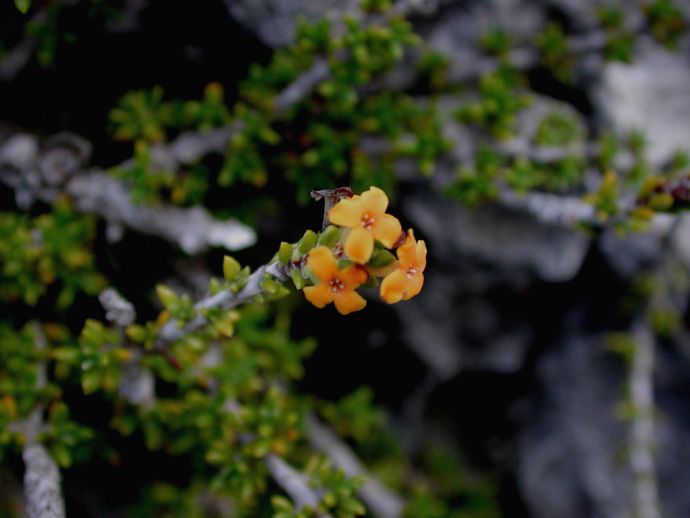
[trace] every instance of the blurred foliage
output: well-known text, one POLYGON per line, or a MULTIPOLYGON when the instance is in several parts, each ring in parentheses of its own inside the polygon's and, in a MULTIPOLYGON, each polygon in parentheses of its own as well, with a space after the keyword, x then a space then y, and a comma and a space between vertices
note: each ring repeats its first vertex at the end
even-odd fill
POLYGON ((76 214, 66 202, 56 204, 53 211, 34 218, 18 213, 0 213, 0 296, 5 303, 18 299, 29 305, 34 305, 50 286, 58 289, 56 307, 63 309, 69 306, 78 292, 82 291, 88 294, 96 294, 104 285, 103 276, 97 271, 91 247, 95 229, 95 222, 93 218, 76 214))
MULTIPOLYGON (((45 443, 61 468, 88 461, 95 454, 115 463, 112 437, 74 417, 69 404, 92 400, 112 414, 109 425, 127 445, 139 441, 149 450, 179 459, 183 483, 164 472, 141 488, 140 501, 126 510, 133 516, 220 516, 302 518, 326 514, 343 518, 367 514, 357 490, 365 480, 347 476, 308 444, 306 418, 318 413, 388 486, 407 497, 405 515, 414 518, 499 517, 497 476, 475 472, 451 446, 428 445, 413 460, 388 430, 385 411, 376 406, 374 390, 361 387, 337 401, 324 401, 303 393, 299 384, 316 341, 292 336, 290 291, 313 287, 321 281, 308 264, 313 248, 325 245, 338 260, 338 273, 353 264, 339 259, 351 229, 330 226, 317 233, 308 229, 295 243, 282 242, 269 264, 287 276, 283 283, 268 275, 258 276, 229 255, 223 259, 223 277, 209 281, 208 294, 241 293, 248 285, 258 286, 255 294, 238 307, 199 307, 191 296, 156 279, 136 283, 137 295, 157 294, 155 316, 123 327, 98 321, 98 314, 80 318, 78 328, 61 324, 79 295, 95 306, 94 295, 106 286, 105 267, 94 256, 97 227, 94 217, 77 213, 64 198, 30 213, 0 212, 0 456, 17 465, 30 415, 39 412, 45 422, 36 440, 45 443), (319 499, 316 507, 299 509, 270 474, 265 460, 273 454, 298 471, 319 499), (164 336, 172 327, 174 339, 164 336)), ((530 135, 519 135, 517 122, 535 101, 527 71, 511 61, 514 51, 528 45, 539 61, 532 67, 546 70, 555 81, 573 86, 585 52, 575 46, 568 28, 550 20, 530 42, 519 41, 508 28, 492 27, 476 39, 490 66, 476 78, 453 85, 451 58, 426 48, 408 21, 391 11, 389 0, 362 0, 361 11, 376 21, 346 15, 341 23, 330 20, 299 21, 293 45, 275 51, 267 65, 253 64, 231 103, 219 83, 210 83, 196 100, 172 99, 161 86, 126 93, 108 115, 113 139, 131 143, 133 159, 111 170, 139 204, 201 205, 211 192, 221 198, 239 189, 289 186, 296 201, 305 204, 312 190, 351 185, 357 193, 373 184, 394 196, 402 167, 426 180, 452 152, 445 130, 452 124, 478 142, 471 158, 454 165, 455 176, 441 181, 447 196, 467 206, 497 200, 507 191, 523 196, 540 191, 583 199, 594 207, 598 220, 621 231, 642 230, 657 213, 690 209, 689 155, 681 151, 656 172, 647 161, 643 133, 621 137, 588 129, 572 111, 553 109, 541 117, 530 135), (222 160, 200 160, 179 164, 165 158, 166 146, 185 134, 224 134, 228 134, 222 160), (286 89, 326 64, 329 71, 295 102, 284 102, 286 89), (390 88, 388 73, 406 66, 416 74, 409 91, 390 88), (523 139, 529 150, 554 151, 551 157, 512 152, 507 144, 523 139), (452 110, 438 108, 448 99, 452 110)), ((641 33, 628 29, 623 11, 615 6, 599 8, 596 19, 606 38, 597 52, 605 59, 631 63, 639 34, 648 32, 664 45, 675 46, 687 27, 680 8, 671 0, 655 0, 642 7, 646 25, 641 33)), ((33 16, 23 28, 35 42, 35 59, 43 68, 59 67, 61 49, 80 37, 64 26, 64 3, 15 0, 16 9, 33 16)), ((659 338, 674 336, 684 317, 663 299, 653 303, 646 317, 659 338)), ((119 15, 103 0, 83 0, 95 25, 119 15)), ((368 271, 389 266, 397 259, 379 243, 374 246, 368 271)), ((609 347, 628 359, 635 351, 628 335, 612 336, 609 347)), ((248 219, 259 210, 249 203, 248 219)))

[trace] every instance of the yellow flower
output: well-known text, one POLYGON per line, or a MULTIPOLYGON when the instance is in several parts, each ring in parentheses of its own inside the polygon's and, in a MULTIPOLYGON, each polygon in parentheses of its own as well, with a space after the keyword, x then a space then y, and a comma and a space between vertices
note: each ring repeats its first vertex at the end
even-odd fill
POLYGON ((388 248, 392 247, 399 238, 402 231, 399 221, 394 217, 385 213, 388 205, 388 198, 382 190, 375 187, 372 187, 361 195, 342 200, 328 211, 328 217, 331 222, 337 225, 351 228, 345 242, 344 250, 350 260, 363 265, 369 261, 374 247, 374 241, 378 240, 388 248))
POLYGON ((426 261, 427 249, 424 241, 416 241, 412 230, 410 228, 406 241, 397 249, 398 261, 398 268, 385 277, 381 285, 380 294, 384 301, 391 304, 414 297, 421 291, 424 280, 423 273, 426 267, 426 261))
POLYGON ((322 308, 333 301, 338 312, 344 315, 354 311, 358 311, 365 307, 366 301, 354 290, 367 280, 368 274, 358 266, 351 266, 342 270, 338 269, 335 258, 330 249, 324 246, 318 246, 310 252, 307 264, 320 281, 317 285, 304 288, 305 297, 318 308, 322 308))

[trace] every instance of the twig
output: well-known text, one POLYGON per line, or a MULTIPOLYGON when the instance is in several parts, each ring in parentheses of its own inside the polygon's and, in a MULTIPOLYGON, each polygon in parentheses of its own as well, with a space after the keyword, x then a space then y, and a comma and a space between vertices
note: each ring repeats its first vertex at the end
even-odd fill
POLYGON ((307 415, 306 422, 308 439, 312 446, 326 455, 332 461, 334 465, 341 469, 350 477, 363 476, 366 480, 359 490, 358 494, 373 514, 381 518, 400 518, 403 512, 404 504, 402 499, 387 489, 375 478, 370 475, 362 463, 346 445, 328 428, 322 424, 313 415, 307 415))

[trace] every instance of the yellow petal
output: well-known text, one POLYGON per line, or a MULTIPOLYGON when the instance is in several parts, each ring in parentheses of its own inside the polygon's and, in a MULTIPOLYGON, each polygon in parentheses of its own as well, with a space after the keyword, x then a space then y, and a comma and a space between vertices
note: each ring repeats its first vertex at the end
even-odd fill
POLYGON ((360 310, 366 306, 366 300, 353 290, 346 290, 334 296, 334 301, 337 311, 343 315, 360 310))
POLYGON ((307 264, 314 274, 322 281, 329 281, 338 271, 335 259, 330 249, 324 246, 316 246, 309 254, 307 264))
POLYGON ((349 259, 356 263, 363 264, 368 262, 372 254, 374 242, 374 238, 371 232, 361 227, 355 227, 350 231, 345 244, 344 250, 349 259))
POLYGON ((386 302, 390 304, 396 303, 402 300, 407 284, 408 280, 403 270, 397 270, 390 274, 382 281, 380 289, 380 297, 386 302))
POLYGON ((388 206, 388 199, 384 191, 376 187, 370 187, 370 189, 362 193, 361 196, 362 204, 365 210, 375 215, 384 214, 388 206))
POLYGON ((362 216, 366 210, 360 197, 352 197, 354 198, 344 199, 339 202, 328 211, 328 219, 333 224, 345 227, 354 227, 360 224, 362 216))
POLYGON ((325 284, 319 284, 315 286, 305 287, 303 291, 307 300, 317 307, 321 308, 333 301, 334 295, 333 291, 325 284))
POLYGON ((416 274, 410 279, 409 279, 403 295, 403 300, 408 300, 413 297, 417 295, 421 290, 423 286, 424 281, 424 277, 420 274, 416 274))
POLYGON ((402 228, 400 223, 395 217, 388 214, 381 214, 376 216, 372 231, 375 238, 383 243, 387 248, 391 248, 398 240, 402 232, 402 228))
POLYGON ((354 289, 366 282, 368 275, 365 270, 359 267, 351 266, 339 272, 339 277, 343 282, 347 289, 354 289))

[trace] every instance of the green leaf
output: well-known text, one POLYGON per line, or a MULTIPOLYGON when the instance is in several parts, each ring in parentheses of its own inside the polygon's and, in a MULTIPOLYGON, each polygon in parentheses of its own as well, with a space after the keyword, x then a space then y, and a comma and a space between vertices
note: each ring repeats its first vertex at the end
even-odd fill
POLYGON ((290 262, 293 251, 293 247, 288 243, 283 241, 280 245, 278 256, 279 261, 282 265, 286 265, 290 262))
POLYGON ((223 260, 223 273, 225 280, 230 282, 236 279, 241 270, 241 266, 237 260, 230 256, 226 255, 223 260))

